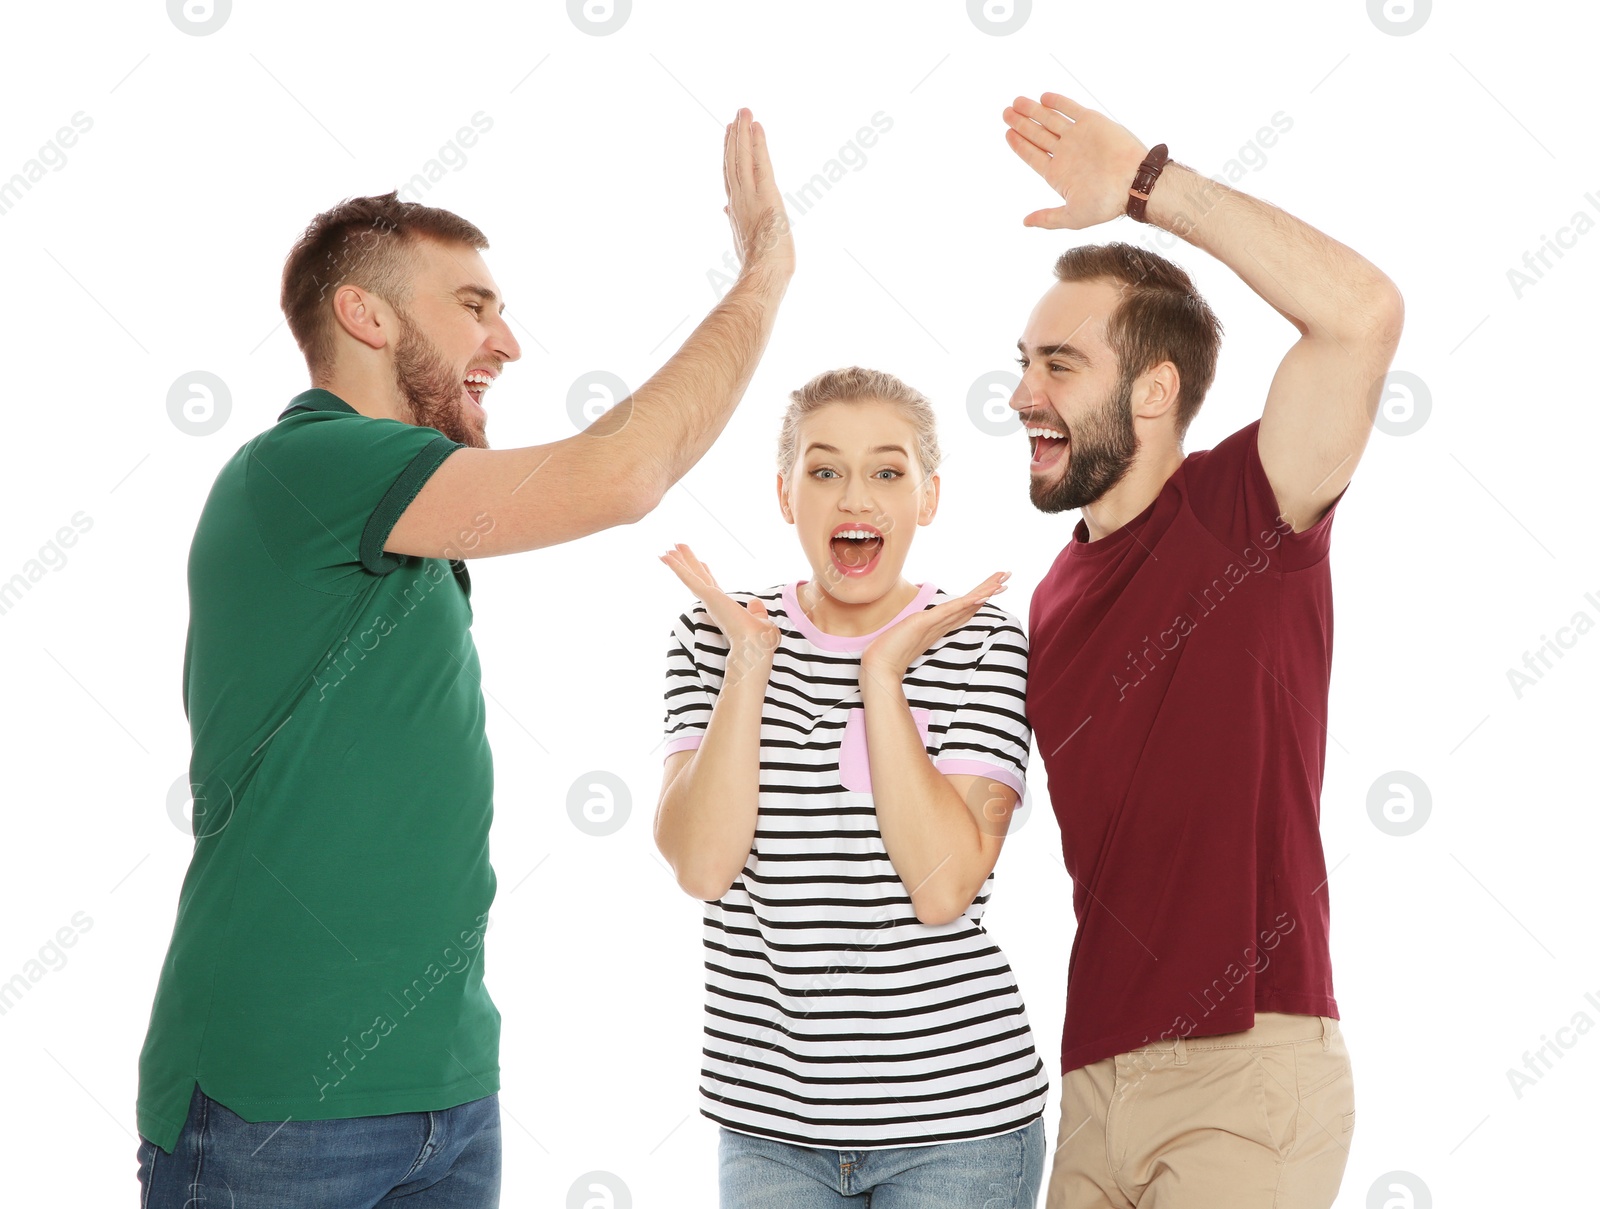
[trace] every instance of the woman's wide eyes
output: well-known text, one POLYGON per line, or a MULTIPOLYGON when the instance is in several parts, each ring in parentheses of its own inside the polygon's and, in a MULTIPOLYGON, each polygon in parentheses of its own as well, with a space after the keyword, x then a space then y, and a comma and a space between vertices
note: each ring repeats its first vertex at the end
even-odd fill
MULTIPOLYGON (((874 477, 886 473, 891 475, 895 478, 903 477, 905 473, 895 469, 886 467, 876 473, 874 477)), ((813 476, 820 476, 825 475, 836 476, 836 472, 827 467, 824 467, 815 469, 811 472, 813 476)))

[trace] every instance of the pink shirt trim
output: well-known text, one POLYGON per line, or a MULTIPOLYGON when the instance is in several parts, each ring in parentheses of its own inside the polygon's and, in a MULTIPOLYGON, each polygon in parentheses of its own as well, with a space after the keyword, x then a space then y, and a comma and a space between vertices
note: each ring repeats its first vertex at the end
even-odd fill
POLYGON ((868 634, 856 636, 839 636, 822 631, 813 624, 798 603, 797 589, 810 581, 798 580, 784 586, 782 597, 786 614, 802 635, 813 645, 821 649, 840 652, 860 653, 879 635, 910 615, 925 608, 937 590, 932 582, 922 582, 916 595, 901 612, 883 626, 868 634))

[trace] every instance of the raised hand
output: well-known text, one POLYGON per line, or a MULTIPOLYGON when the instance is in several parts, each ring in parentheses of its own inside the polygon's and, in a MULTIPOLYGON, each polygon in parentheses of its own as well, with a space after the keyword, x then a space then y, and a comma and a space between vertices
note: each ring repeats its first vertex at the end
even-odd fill
POLYGON ((724 683, 753 670, 765 675, 770 670, 773 654, 782 635, 778 627, 770 618, 763 600, 754 598, 745 605, 735 600, 719 588, 709 570, 687 545, 680 543, 660 557, 698 598, 730 644, 724 683))
POLYGON ((862 654, 862 675, 902 677, 911 664, 939 639, 966 624, 990 597, 1004 590, 1011 572, 996 572, 967 594, 943 602, 934 607, 914 613, 897 623, 873 640, 862 654))
POLYGON ((1107 116, 1079 104, 1060 94, 1045 92, 1038 101, 1020 96, 1001 115, 1009 126, 1005 138, 1011 149, 1064 199, 1064 205, 1027 214, 1023 224, 1052 229, 1081 229, 1111 220, 1126 213, 1129 189, 1148 150, 1136 136, 1107 116))
POLYGON ((732 225, 735 248, 743 271, 766 270, 792 275, 795 257, 791 231, 781 193, 775 183, 763 128, 753 121, 749 108, 741 108, 734 122, 727 125, 725 133, 724 174, 728 203, 724 208, 732 225))

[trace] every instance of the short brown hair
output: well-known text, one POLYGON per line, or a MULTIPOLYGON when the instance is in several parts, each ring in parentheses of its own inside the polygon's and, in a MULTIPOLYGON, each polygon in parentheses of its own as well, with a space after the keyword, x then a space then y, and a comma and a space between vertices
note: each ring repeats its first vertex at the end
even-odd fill
POLYGON ((922 486, 934 474, 941 460, 932 405, 925 396, 894 375, 881 371, 852 366, 819 373, 800 388, 791 392, 791 401, 783 417, 778 445, 778 469, 786 476, 791 472, 799 455, 798 442, 800 422, 807 416, 830 403, 879 400, 897 407, 913 426, 917 440, 916 456, 922 472, 922 486))
POLYGON ((1117 356, 1124 380, 1130 380, 1163 361, 1171 361, 1178 371, 1180 386, 1174 416, 1180 441, 1200 407, 1214 378, 1223 326, 1183 269, 1158 254, 1122 241, 1108 244, 1077 246, 1062 253, 1053 266, 1056 278, 1064 282, 1107 280, 1122 287, 1120 301, 1106 321, 1107 342, 1117 356))
POLYGON ((291 332, 306 359, 314 383, 331 372, 334 350, 334 331, 328 305, 334 290, 342 284, 356 284, 401 310, 409 300, 414 263, 408 252, 417 237, 430 237, 479 249, 488 247, 487 237, 475 225, 447 210, 400 200, 393 190, 385 195, 349 198, 314 217, 287 256, 283 270, 280 303, 291 332))

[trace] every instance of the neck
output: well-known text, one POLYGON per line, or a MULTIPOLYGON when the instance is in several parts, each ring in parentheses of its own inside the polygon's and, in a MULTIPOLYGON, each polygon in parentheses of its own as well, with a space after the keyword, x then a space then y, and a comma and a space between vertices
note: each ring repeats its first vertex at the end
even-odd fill
POLYGON ((386 364, 381 369, 347 365, 338 366, 327 379, 315 385, 336 395, 362 415, 374 418, 387 418, 409 423, 413 421, 411 408, 400 392, 392 370, 386 364))
POLYGON ((1158 495, 1167 481, 1182 463, 1184 457, 1181 446, 1170 444, 1155 450, 1143 444, 1128 472, 1113 488, 1080 510, 1091 542, 1116 531, 1144 511, 1158 495))
POLYGON ((883 627, 910 603, 920 589, 920 585, 910 583, 903 576, 895 586, 876 600, 859 603, 841 601, 822 590, 815 580, 804 583, 797 591, 798 602, 812 623, 821 631, 841 637, 857 637, 871 633, 883 627))

